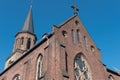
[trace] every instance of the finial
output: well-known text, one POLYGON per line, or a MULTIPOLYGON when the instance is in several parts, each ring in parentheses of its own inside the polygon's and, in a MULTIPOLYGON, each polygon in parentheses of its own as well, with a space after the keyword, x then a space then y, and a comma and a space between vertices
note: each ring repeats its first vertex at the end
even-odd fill
POLYGON ((79 9, 75 6, 77 5, 72 5, 71 8, 73 8, 74 12, 74 15, 78 14, 79 9))

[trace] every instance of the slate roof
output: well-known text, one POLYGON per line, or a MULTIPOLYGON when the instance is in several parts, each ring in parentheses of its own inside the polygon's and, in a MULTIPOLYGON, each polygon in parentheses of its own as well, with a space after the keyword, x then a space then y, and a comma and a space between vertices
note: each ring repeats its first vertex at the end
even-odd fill
POLYGON ((34 34, 34 27, 33 23, 32 10, 32 6, 31 6, 25 21, 23 26, 22 27, 21 31, 19 32, 27 32, 33 34, 34 34))

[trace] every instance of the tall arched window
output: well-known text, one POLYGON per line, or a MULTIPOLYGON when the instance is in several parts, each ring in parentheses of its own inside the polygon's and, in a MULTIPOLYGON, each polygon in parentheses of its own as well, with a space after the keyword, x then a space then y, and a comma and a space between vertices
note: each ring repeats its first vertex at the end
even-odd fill
POLYGON ((27 42, 27 49, 30 49, 31 41, 30 37, 27 42))
POLYGON ((75 43, 75 41, 74 30, 72 28, 71 32, 72 42, 75 43))
POLYGON ((80 30, 78 28, 77 33, 77 39, 80 44, 80 30))
POLYGON ((88 44, 86 36, 85 35, 83 40, 84 42, 84 46, 86 50, 88 48, 88 44))
POLYGON ((74 64, 74 76, 75 74, 74 78, 75 76, 74 80, 91 80, 90 76, 89 72, 90 74, 90 72, 87 62, 84 58, 83 55, 79 54, 75 57, 74 64))
POLYGON ((43 57, 41 54, 38 58, 37 63, 37 71, 36 80, 40 80, 42 76, 42 69, 43 57))
POLYGON ((112 76, 110 75, 109 74, 108 80, 114 80, 112 76))
POLYGON ((20 80, 20 75, 18 74, 16 74, 12 80, 20 80))

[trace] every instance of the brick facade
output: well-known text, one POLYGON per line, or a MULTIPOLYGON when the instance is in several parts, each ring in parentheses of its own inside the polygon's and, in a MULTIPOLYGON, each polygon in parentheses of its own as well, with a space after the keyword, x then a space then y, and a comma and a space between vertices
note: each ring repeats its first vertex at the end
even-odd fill
POLYGON ((20 80, 36 80, 37 70, 37 62, 39 55, 41 55, 43 56, 42 73, 41 78, 38 80, 74 80, 74 62, 76 55, 80 54, 84 57, 88 64, 87 66, 89 67, 89 76, 92 78, 89 80, 108 80, 108 77, 111 75, 113 78, 113 80, 120 80, 120 76, 118 73, 108 69, 106 67, 101 61, 101 57, 99 49, 98 49, 83 25, 77 15, 74 15, 65 22, 58 26, 58 27, 54 25, 52 28, 54 28, 53 29, 52 33, 47 35, 38 43, 28 50, 22 55, 13 63, 3 71, 0 75, 0 80, 13 80, 14 76, 17 74, 21 75, 20 76, 20 80), (78 29, 80 32, 80 39, 78 39, 77 33, 78 29), (72 40, 72 36, 71 31, 73 31, 74 39, 74 43, 72 40), (84 39, 86 36, 86 40, 87 38, 86 47, 85 44, 84 39))

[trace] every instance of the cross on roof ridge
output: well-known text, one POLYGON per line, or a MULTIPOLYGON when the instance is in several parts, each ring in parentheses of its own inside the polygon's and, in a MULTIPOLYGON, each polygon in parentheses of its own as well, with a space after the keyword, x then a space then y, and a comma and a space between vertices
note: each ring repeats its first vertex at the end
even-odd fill
POLYGON ((75 6, 77 5, 72 5, 71 8, 73 8, 74 12, 74 15, 78 14, 79 9, 75 6))

